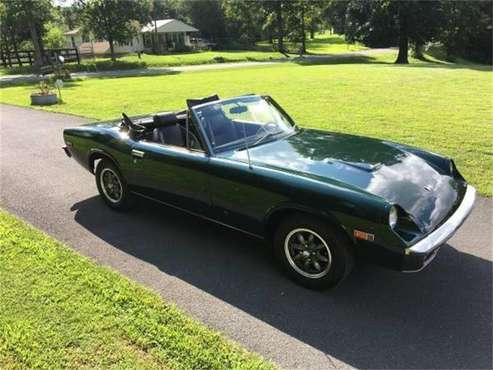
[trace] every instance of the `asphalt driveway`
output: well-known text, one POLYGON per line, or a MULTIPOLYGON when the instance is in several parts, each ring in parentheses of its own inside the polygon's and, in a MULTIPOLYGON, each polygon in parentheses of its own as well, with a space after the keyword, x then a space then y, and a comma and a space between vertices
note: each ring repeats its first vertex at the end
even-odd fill
POLYGON ((114 269, 154 290, 195 317, 285 368, 322 368, 351 366, 361 368, 492 368, 492 201, 480 198, 472 215, 456 236, 441 251, 432 265, 419 274, 403 274, 368 265, 358 266, 349 279, 334 291, 321 293, 306 290, 293 284, 274 268, 270 255, 262 243, 240 234, 161 206, 143 202, 131 213, 113 213, 98 199, 93 177, 62 153, 62 128, 86 122, 83 118, 0 105, 0 206, 65 242, 80 253, 114 269))

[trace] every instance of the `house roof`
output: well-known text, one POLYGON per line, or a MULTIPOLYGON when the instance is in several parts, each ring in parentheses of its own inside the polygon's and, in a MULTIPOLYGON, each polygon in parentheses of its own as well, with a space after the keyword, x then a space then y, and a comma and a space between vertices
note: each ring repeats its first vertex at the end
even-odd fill
MULTIPOLYGON (((158 33, 179 32, 198 32, 199 30, 185 23, 175 19, 163 19, 161 20, 156 20, 157 31, 158 33)), ((151 32, 155 32, 155 25, 153 21, 144 26, 141 31, 142 33, 151 32)))
POLYGON ((78 35, 80 32, 80 28, 76 28, 72 30, 70 30, 64 33, 65 36, 71 36, 78 35))

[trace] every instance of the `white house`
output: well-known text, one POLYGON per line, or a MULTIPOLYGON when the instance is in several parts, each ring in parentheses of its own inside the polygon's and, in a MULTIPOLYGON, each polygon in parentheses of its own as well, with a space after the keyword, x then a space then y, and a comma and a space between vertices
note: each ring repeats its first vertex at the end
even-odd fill
POLYGON ((153 39, 157 41, 156 46, 158 52, 172 51, 183 46, 190 47, 192 46, 190 39, 190 34, 197 33, 200 31, 199 30, 185 23, 175 19, 165 19, 153 21, 142 28, 141 33, 143 40, 145 50, 151 51, 153 48, 153 39))
MULTIPOLYGON (((131 53, 147 51, 150 52, 154 50, 153 45, 153 40, 156 40, 155 48, 158 53, 162 53, 179 49, 184 46, 191 47, 190 34, 199 32, 196 28, 175 19, 166 19, 162 20, 157 20, 146 25, 142 28, 139 35, 135 37, 127 44, 121 44, 115 43, 115 53, 131 53)), ((66 47, 71 48, 77 48, 81 55, 88 54, 110 54, 110 49, 109 42, 105 40, 95 40, 90 35, 84 34, 80 28, 77 28, 64 33, 66 40, 66 47)))

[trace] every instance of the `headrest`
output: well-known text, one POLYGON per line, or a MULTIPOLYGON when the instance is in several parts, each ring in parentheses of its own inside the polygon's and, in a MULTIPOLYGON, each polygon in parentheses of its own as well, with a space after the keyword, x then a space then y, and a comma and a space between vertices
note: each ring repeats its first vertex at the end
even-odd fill
POLYGON ((170 126, 175 124, 178 123, 178 119, 175 113, 171 112, 159 112, 161 113, 156 113, 153 118, 153 127, 155 128, 157 127, 170 126))
POLYGON ((187 103, 188 108, 192 108, 194 106, 210 102, 220 100, 218 95, 216 94, 206 97, 199 98, 193 99, 187 99, 186 103, 187 103))

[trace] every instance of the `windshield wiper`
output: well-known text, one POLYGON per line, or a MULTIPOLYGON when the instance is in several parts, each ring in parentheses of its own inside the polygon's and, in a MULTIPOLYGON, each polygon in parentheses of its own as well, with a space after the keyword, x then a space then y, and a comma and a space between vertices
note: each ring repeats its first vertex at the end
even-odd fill
POLYGON ((281 131, 272 132, 268 132, 264 135, 261 137, 251 145, 249 146, 255 146, 259 144, 261 142, 268 138, 273 137, 281 133, 283 133, 282 129, 281 131))

